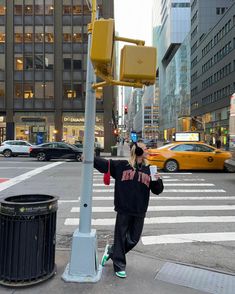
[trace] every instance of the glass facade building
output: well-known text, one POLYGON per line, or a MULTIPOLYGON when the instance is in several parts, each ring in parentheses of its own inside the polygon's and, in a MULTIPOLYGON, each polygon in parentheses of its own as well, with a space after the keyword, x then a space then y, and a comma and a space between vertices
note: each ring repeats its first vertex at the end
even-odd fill
MULTIPOLYGON (((64 140, 72 143, 76 140, 82 140, 84 132, 84 119, 87 53, 87 25, 91 19, 91 13, 88 8, 86 0, 14 0, 10 1, 0 0, 0 141, 7 139, 24 139, 36 143, 39 135, 43 137, 43 141, 64 140)), ((111 145, 112 133, 108 122, 112 121, 113 113, 111 100, 113 99, 113 89, 109 88, 104 91, 97 91, 97 108, 95 132, 95 136, 102 146, 111 145), (105 96, 109 98, 109 103, 104 102, 105 96), (106 112, 106 118, 103 117, 106 112)), ((113 1, 103 0, 98 1, 100 17, 113 17, 113 1)))

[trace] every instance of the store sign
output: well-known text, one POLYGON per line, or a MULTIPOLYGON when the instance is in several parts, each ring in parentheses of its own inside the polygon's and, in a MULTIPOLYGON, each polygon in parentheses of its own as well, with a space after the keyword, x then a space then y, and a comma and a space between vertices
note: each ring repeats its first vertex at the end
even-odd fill
POLYGON ((4 122, 4 117, 2 116, 0 116, 0 123, 4 122))
POLYGON ((45 118, 37 117, 22 117, 21 120, 23 122, 27 122, 25 123, 30 122, 46 122, 46 119, 45 118))
POLYGON ((74 117, 64 117, 64 122, 77 123, 84 123, 84 118, 74 117))

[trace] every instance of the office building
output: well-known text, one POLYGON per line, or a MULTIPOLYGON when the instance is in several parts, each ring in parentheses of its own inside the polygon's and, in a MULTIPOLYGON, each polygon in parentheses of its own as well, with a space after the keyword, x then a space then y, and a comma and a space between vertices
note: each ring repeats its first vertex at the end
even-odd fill
POLYGON ((200 1, 194 0, 191 4, 192 15, 191 22, 192 27, 191 30, 191 116, 202 122, 200 125, 205 130, 205 140, 209 142, 213 138, 221 137, 223 145, 227 143, 229 128, 229 118, 230 98, 231 94, 235 92, 235 60, 234 56, 235 48, 235 1, 229 0, 216 0, 200 1))
MULTIPOLYGON (((71 143, 77 140, 82 140, 84 133, 84 119, 87 54, 87 25, 91 19, 91 13, 85 0, 0 0, 0 141, 7 139, 24 139, 36 143, 63 139, 71 143)), ((102 90, 98 90, 96 94, 97 98, 97 106, 95 132, 96 139, 106 148, 112 145, 113 133, 110 129, 114 116, 113 102, 114 98, 114 91, 111 86, 102 90)), ((106 18, 113 17, 113 1, 105 0, 97 1, 99 8, 99 16, 106 18)))

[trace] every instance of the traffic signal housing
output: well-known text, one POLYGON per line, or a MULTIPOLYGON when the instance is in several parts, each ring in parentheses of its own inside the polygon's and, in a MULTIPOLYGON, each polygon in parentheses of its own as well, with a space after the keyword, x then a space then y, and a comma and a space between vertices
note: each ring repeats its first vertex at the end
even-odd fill
POLYGON ((120 75, 120 80, 127 82, 134 82, 138 81, 146 85, 151 85, 155 83, 156 73, 156 67, 157 53, 155 47, 137 46, 126 45, 122 48, 121 52, 120 75))
POLYGON ((91 61, 93 65, 93 67, 104 75, 107 76, 107 75, 111 75, 112 71, 113 44, 114 40, 114 19, 100 19, 94 21, 92 31, 92 37, 90 55, 91 61))
POLYGON ((127 115, 128 113, 128 107, 126 105, 124 108, 124 114, 127 115))

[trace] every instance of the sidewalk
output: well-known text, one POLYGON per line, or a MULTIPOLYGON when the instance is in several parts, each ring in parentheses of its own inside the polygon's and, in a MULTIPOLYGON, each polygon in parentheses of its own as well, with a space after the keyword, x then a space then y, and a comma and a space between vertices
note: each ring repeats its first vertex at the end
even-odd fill
MULTIPOLYGON (((156 274, 164 264, 165 262, 156 258, 132 251, 127 256, 127 273, 128 275, 126 279, 121 279, 115 276, 113 271, 112 262, 107 262, 106 266, 103 269, 101 279, 98 283, 67 283, 62 280, 61 277, 70 258, 70 250, 56 250, 56 258, 57 272, 55 276, 48 280, 34 286, 22 288, 22 289, 7 288, 0 286, 0 293, 3 294, 13 293, 15 294, 19 293, 48 294, 46 293, 55 294, 72 294, 76 293, 87 294, 126 294, 124 293, 133 294, 152 294, 150 293, 159 294, 204 294, 207 292, 201 292, 190 288, 168 283, 155 279, 156 274)), ((99 252, 99 259, 101 259, 103 252, 99 252)))

